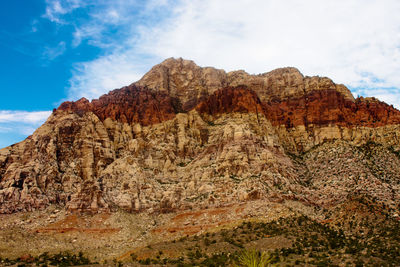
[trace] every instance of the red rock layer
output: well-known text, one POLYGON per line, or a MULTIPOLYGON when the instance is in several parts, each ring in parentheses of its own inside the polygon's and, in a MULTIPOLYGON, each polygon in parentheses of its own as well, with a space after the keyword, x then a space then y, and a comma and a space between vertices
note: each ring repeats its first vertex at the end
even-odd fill
POLYGON ((217 91, 213 94, 206 100, 197 105, 196 110, 201 113, 207 113, 211 115, 221 114, 226 113, 239 112, 264 113, 264 108, 260 100, 255 92, 251 90, 243 87, 234 88, 230 87, 223 89, 217 91))
POLYGON ((399 111, 383 102, 373 99, 358 98, 355 102, 345 99, 343 95, 335 90, 322 90, 314 91, 304 97, 274 102, 262 103, 254 91, 241 87, 239 88, 229 88, 218 90, 205 101, 199 104, 196 109, 201 113, 205 112, 211 115, 234 112, 243 112, 262 113, 270 120, 273 125, 284 125, 288 128, 294 127, 300 125, 326 125, 333 124, 348 127, 364 126, 365 127, 378 127, 387 125, 400 124, 400 111, 399 111))
MULTIPOLYGON (((230 87, 218 90, 196 106, 198 112, 212 115, 236 112, 247 112, 264 114, 270 120, 273 125, 284 125, 289 128, 301 125, 326 125, 333 124, 348 127, 364 126, 369 127, 378 127, 387 125, 400 124, 400 111, 386 104, 375 99, 358 98, 354 102, 345 98, 342 94, 335 90, 319 90, 313 91, 303 97, 274 102, 262 103, 254 91, 244 86, 236 87, 230 87)), ((91 102, 83 98, 75 102, 63 102, 57 110, 70 110, 80 114, 90 111, 94 113, 103 121, 107 118, 122 122, 130 123, 135 122, 144 125, 150 125, 172 119, 179 110, 179 100, 172 98, 165 92, 155 92, 132 85, 121 89, 115 90, 91 102)))
POLYGON ((266 117, 270 120, 273 125, 285 125, 289 128, 299 125, 324 125, 333 124, 341 126, 350 127, 362 126, 367 127, 378 127, 387 125, 400 124, 400 111, 399 111, 383 102, 373 99, 358 98, 355 102, 345 99, 342 94, 334 90, 319 90, 312 92, 304 97, 280 102, 268 103, 264 104, 266 117))
POLYGON ((163 92, 156 92, 141 88, 132 85, 124 88, 112 91, 108 94, 102 96, 98 99, 89 102, 87 99, 83 98, 75 102, 63 102, 57 110, 69 110, 81 114, 90 111, 96 114, 103 122, 106 118, 110 118, 116 121, 131 123, 135 122, 144 125, 149 125, 172 119, 176 113, 176 107, 178 102, 163 92))

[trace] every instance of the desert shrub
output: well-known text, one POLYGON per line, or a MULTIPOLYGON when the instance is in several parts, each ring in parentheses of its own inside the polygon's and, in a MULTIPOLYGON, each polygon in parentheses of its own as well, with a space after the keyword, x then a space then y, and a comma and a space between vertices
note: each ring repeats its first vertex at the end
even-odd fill
POLYGON ((269 266, 272 260, 272 256, 269 253, 263 252, 258 251, 254 249, 249 249, 251 250, 243 250, 241 254, 240 254, 238 258, 239 266, 250 267, 262 267, 269 266))

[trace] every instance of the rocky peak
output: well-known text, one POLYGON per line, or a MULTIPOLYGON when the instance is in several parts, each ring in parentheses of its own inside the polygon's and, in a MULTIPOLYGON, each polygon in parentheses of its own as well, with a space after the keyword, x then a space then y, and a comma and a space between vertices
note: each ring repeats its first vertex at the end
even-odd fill
POLYGON ((279 68, 262 74, 252 75, 242 70, 227 73, 223 70, 216 69, 211 67, 200 67, 190 60, 170 58, 155 66, 139 80, 136 84, 157 91, 165 91, 171 96, 179 99, 182 105, 182 109, 187 111, 193 108, 207 97, 221 88, 228 87, 246 86, 255 91, 262 101, 268 102, 273 100, 273 102, 286 100, 292 98, 304 97, 311 92, 318 90, 333 90, 338 92, 344 96, 347 100, 354 101, 352 94, 344 85, 337 85, 331 79, 324 77, 304 77, 302 73, 296 68, 292 67, 279 68))
POLYGON ((144 86, 150 89, 158 91, 167 92, 172 97, 176 97, 180 100, 183 110, 187 111, 195 107, 200 101, 205 99, 205 97, 217 90, 226 86, 226 75, 225 71, 209 67, 203 68, 197 66, 194 62, 189 60, 170 58, 155 66, 139 80, 136 84, 140 86, 144 86))
POLYGON ((124 209, 131 211, 162 211, 224 205, 256 198, 268 200, 273 196, 285 197, 319 205, 339 202, 358 187, 358 183, 351 183, 332 195, 319 183, 329 178, 334 189, 337 181, 357 181, 350 176, 354 170, 361 174, 367 173, 366 184, 376 184, 382 172, 389 178, 374 188, 374 194, 384 201, 398 201, 399 190, 390 191, 399 179, 398 165, 400 111, 378 100, 359 98, 355 100, 347 88, 323 77, 304 77, 296 68, 283 68, 254 76, 243 71, 227 72, 210 67, 202 68, 191 61, 171 58, 152 68, 140 81, 109 93, 91 101, 83 98, 75 102, 64 102, 31 137, 13 146, 0 150, 0 213, 40 209, 52 204, 62 205, 70 210, 89 211, 124 209), (356 151, 353 161, 348 161, 348 153, 339 157, 342 161, 342 170, 352 170, 344 174, 334 172, 335 168, 326 169, 324 165, 329 160, 323 160, 319 163, 307 162, 303 155, 318 147, 331 147, 336 146, 356 151), (375 143, 381 154, 369 163, 364 160, 371 157, 355 147, 375 143), (326 170, 326 176, 320 177, 319 170, 326 170), (380 169, 371 169, 374 164, 380 169))

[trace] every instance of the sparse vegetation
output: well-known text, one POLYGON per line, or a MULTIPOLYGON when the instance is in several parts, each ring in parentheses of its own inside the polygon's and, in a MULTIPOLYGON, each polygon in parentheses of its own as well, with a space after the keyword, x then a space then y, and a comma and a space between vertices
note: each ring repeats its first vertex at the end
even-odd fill
POLYGON ((28 256, 11 260, 7 258, 5 259, 0 259, 0 264, 7 266, 15 265, 20 266, 32 265, 37 266, 73 266, 93 264, 97 264, 96 262, 92 262, 84 256, 82 252, 79 252, 77 256, 68 252, 61 252, 57 254, 51 255, 46 252, 36 257, 28 256))
MULTIPOLYGON (((299 216, 279 219, 271 222, 257 222, 247 221, 233 228, 221 230, 217 232, 204 234, 197 236, 187 236, 171 242, 178 253, 176 257, 167 257, 165 253, 155 253, 160 246, 171 247, 165 243, 153 244, 154 256, 143 259, 133 259, 140 264, 163 264, 181 266, 270 266, 267 264, 323 266, 334 266, 344 262, 353 266, 370 265, 382 265, 393 266, 400 261, 400 226, 398 221, 392 220, 388 221, 385 216, 364 218, 355 215, 342 221, 333 223, 318 222, 306 216, 299 216)), ((382 207, 357 197, 356 203, 372 211, 371 214, 382 207), (363 201, 369 205, 360 203, 363 201)), ((335 217, 335 211, 330 211, 332 219, 335 217)), ((152 252, 146 251, 146 255, 152 252)))
MULTIPOLYGON (((356 194, 342 206, 330 209, 321 210, 327 220, 319 221, 306 216, 295 216, 274 220, 269 222, 249 220, 237 225, 224 228, 211 232, 195 235, 185 235, 172 241, 149 244, 137 250, 126 259, 138 265, 195 266, 267 266, 275 264, 279 266, 333 266, 343 263, 353 266, 395 266, 400 260, 400 222, 389 216, 390 208, 385 204, 361 194, 356 194)), ((81 253, 74 255, 67 252, 55 254, 44 253, 36 257, 26 257, 15 259, 0 259, 1 265, 68 266, 87 264, 95 264, 81 253)), ((115 260, 114 265, 119 266, 124 263, 115 260)))

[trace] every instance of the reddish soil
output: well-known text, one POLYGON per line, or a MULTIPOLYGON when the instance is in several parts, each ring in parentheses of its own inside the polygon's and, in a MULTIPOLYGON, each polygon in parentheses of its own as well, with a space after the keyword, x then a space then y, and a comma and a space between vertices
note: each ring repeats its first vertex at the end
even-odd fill
POLYGON ((209 230, 223 225, 228 225, 234 221, 228 218, 234 216, 236 220, 240 217, 240 213, 244 210, 244 207, 234 205, 234 206, 201 210, 192 212, 184 212, 177 215, 170 220, 167 227, 160 226, 160 227, 153 229, 153 233, 164 234, 174 234, 193 235, 205 230, 209 230))
POLYGON ((111 216, 108 214, 100 214, 92 217, 86 217, 75 215, 69 215, 64 219, 54 223, 52 223, 45 227, 36 229, 36 233, 61 233, 78 232, 92 234, 109 234, 118 232, 122 229, 118 228, 114 228, 104 227, 104 221, 108 219, 111 216))

